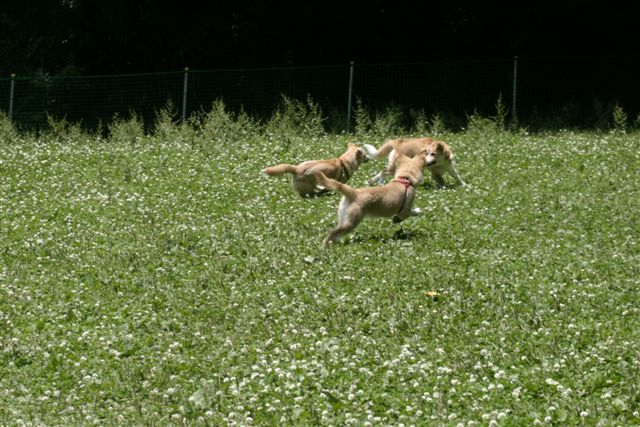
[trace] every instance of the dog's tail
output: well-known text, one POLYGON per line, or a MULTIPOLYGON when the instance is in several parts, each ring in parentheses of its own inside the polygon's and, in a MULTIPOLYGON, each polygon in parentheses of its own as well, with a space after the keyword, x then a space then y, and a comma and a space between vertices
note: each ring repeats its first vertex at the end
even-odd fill
POLYGON ((281 164, 275 166, 264 168, 262 172, 270 176, 278 176, 287 173, 295 174, 296 170, 296 166, 289 164, 281 164))
POLYGON ((378 155, 378 150, 372 145, 368 144, 364 144, 363 147, 364 148, 371 159, 376 159, 378 155))
POLYGON ((318 183, 324 187, 331 190, 335 190, 343 194, 347 199, 351 200, 355 199, 357 194, 356 190, 352 187, 348 185, 327 177, 323 172, 319 172, 314 175, 318 183))
POLYGON ((381 146, 377 149, 373 146, 369 144, 364 144, 363 148, 364 147, 371 159, 375 159, 386 158, 393 149, 393 140, 388 140, 381 146))

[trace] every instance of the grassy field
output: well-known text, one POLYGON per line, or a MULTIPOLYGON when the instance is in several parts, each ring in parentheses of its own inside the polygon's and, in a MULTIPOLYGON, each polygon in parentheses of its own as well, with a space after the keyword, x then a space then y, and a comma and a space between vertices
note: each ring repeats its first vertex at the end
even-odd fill
MULTIPOLYGON (((288 179, 264 177, 258 172, 267 165, 340 155, 348 141, 378 145, 391 134, 326 135, 304 119, 290 130, 282 117, 263 126, 218 112, 197 126, 181 128, 163 122, 148 136, 135 121, 112 124, 109 137, 88 135, 64 124, 41 136, 17 135, 5 122, 0 135, 0 425, 518 425, 640 425, 640 133, 507 133, 489 126, 438 135, 453 146, 466 187, 435 188, 429 180, 419 188, 415 204, 425 212, 399 226, 383 219, 366 219, 349 238, 325 251, 320 248, 324 235, 335 224, 338 195, 303 200, 291 191, 288 179)), ((350 184, 361 187, 383 164, 369 161, 356 173, 350 184)))

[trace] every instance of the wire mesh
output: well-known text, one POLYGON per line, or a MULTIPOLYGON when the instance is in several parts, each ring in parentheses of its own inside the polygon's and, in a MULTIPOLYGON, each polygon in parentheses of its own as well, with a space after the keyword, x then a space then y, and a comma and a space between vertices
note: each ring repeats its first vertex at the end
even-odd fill
POLYGON ((96 128, 100 123, 107 124, 116 117, 128 117, 134 113, 147 123, 155 118, 156 111, 171 102, 176 106, 181 102, 182 84, 182 72, 173 73, 105 76, 83 77, 58 77, 16 78, 14 101, 14 120, 20 128, 37 129, 46 126, 48 117, 58 120, 65 120, 71 123, 79 123, 86 128, 96 128))
MULTIPOLYGON (((147 124, 152 124, 160 109, 172 104, 178 121, 186 98, 186 114, 210 110, 213 103, 221 99, 231 111, 244 111, 254 117, 269 118, 282 102, 283 96, 300 100, 310 99, 321 107, 324 113, 347 118, 350 64, 334 66, 302 67, 201 71, 188 71, 188 95, 183 98, 185 71, 165 73, 105 76, 47 77, 15 77, 13 120, 20 129, 41 129, 47 127, 47 118, 62 119, 93 129, 109 123, 116 117, 125 118, 135 114, 147 124)), ((353 97, 359 99, 364 106, 375 111, 392 105, 408 110, 422 110, 426 115, 437 114, 461 121, 474 112, 484 115, 493 115, 499 96, 509 111, 513 106, 513 60, 491 60, 487 61, 450 61, 395 64, 354 64, 353 97)), ((539 124, 592 125, 602 119, 613 103, 618 103, 634 116, 640 109, 640 86, 637 81, 640 70, 639 56, 610 58, 518 59, 517 110, 520 124, 539 124)), ((11 78, 0 79, 0 111, 8 113, 11 78)))

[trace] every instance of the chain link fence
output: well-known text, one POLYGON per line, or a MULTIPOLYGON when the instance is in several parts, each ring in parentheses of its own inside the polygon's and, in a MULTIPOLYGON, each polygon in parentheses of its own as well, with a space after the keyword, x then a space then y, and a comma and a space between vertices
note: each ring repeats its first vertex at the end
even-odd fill
POLYGON ((538 127, 605 126, 614 105, 619 105, 633 118, 640 112, 639 56, 605 58, 526 59, 430 62, 395 64, 349 64, 330 66, 201 71, 191 70, 164 73, 102 76, 44 76, 30 77, 14 76, 0 80, 0 109, 22 130, 37 130, 47 128, 48 117, 80 124, 89 130, 108 124, 116 117, 126 118, 135 113, 148 125, 152 124, 159 110, 171 104, 176 112, 176 120, 184 119, 195 113, 209 110, 215 101, 222 100, 231 111, 243 111, 258 119, 268 119, 281 104, 283 96, 303 100, 309 98, 320 106, 335 130, 345 130, 352 126, 353 109, 359 104, 373 111, 381 111, 392 106, 408 113, 422 111, 427 117, 437 114, 453 127, 464 124, 471 113, 492 116, 499 96, 509 112, 509 119, 523 126, 538 127))

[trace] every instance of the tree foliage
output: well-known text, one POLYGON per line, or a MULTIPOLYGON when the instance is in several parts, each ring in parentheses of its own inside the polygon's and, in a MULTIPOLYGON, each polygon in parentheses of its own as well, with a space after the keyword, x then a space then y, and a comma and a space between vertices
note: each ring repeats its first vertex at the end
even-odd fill
POLYGON ((639 53, 634 40, 629 36, 639 5, 630 5, 620 9, 604 6, 594 0, 565 2, 561 5, 545 0, 532 4, 493 5, 489 2, 430 2, 379 0, 368 2, 269 2, 250 0, 197 2, 190 0, 180 2, 140 0, 4 0, 0 13, 0 75, 32 73, 38 71, 52 74, 71 73, 94 74, 130 73, 177 70, 187 66, 194 69, 346 63, 351 60, 371 63, 424 61, 429 59, 507 57, 515 54, 533 56, 565 56, 639 53))

